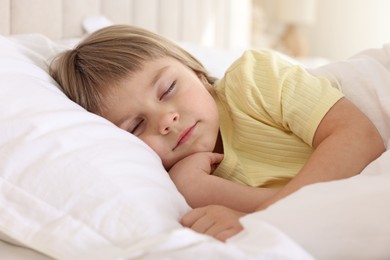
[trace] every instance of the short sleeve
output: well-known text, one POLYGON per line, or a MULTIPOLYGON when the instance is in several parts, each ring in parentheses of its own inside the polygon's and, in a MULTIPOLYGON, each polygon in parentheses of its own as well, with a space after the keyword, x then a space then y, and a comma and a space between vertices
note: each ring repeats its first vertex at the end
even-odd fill
POLYGON ((241 59, 230 67, 225 75, 226 81, 226 96, 230 98, 228 102, 233 103, 244 113, 257 120, 265 124, 294 134, 311 146, 313 139, 318 126, 323 118, 329 110, 343 95, 338 89, 333 87, 330 81, 324 78, 315 77, 308 72, 303 67, 291 64, 276 54, 270 51, 246 51, 241 59))

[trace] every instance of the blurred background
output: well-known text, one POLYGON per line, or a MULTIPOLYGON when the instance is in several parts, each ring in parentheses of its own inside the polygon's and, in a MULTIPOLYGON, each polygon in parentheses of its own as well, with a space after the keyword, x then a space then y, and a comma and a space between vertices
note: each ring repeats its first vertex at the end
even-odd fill
POLYGON ((390 0, 0 0, 0 34, 42 33, 55 40, 79 37, 111 22, 137 25, 159 33, 173 40, 209 47, 233 50, 262 47, 272 48, 298 58, 323 58, 327 60, 337 60, 344 59, 363 49, 374 47, 380 47, 385 43, 390 42, 390 0))
POLYGON ((338 60, 346 58, 365 48, 380 47, 385 43, 390 42, 390 1, 386 0, 252 0, 252 20, 251 45, 255 47, 262 46, 272 47, 293 56, 303 57, 307 56, 316 57, 323 57, 332 60, 338 60))

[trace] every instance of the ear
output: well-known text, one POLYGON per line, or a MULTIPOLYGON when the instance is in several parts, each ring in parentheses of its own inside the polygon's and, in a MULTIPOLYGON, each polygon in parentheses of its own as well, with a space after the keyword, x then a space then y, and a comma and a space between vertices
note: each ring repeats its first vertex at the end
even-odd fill
POLYGON ((208 81, 206 77, 203 73, 199 72, 196 72, 196 73, 198 77, 209 92, 211 93, 213 92, 213 88, 211 84, 208 81))

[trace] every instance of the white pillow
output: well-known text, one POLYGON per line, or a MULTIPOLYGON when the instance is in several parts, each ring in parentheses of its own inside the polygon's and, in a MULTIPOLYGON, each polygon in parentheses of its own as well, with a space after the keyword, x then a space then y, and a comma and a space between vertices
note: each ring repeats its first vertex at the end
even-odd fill
POLYGON ((45 60, 56 53, 60 48, 40 35, 27 35, 23 37, 10 38, 0 37, 0 219, 0 234, 52 257, 61 259, 104 258, 101 254, 103 247, 119 251, 147 237, 181 227, 177 220, 189 207, 177 190, 164 169, 158 156, 147 146, 137 138, 118 128, 103 118, 87 112, 66 97, 47 73, 45 60))

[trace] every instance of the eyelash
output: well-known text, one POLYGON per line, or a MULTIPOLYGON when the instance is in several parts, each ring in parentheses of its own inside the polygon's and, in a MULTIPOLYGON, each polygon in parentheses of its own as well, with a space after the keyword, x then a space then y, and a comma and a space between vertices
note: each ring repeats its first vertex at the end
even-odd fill
POLYGON ((161 100, 173 90, 176 84, 176 81, 173 81, 173 82, 170 86, 163 94, 160 98, 160 100, 161 100))
POLYGON ((139 121, 136 125, 130 132, 133 134, 134 134, 136 130, 140 127, 144 120, 143 119, 139 121))

